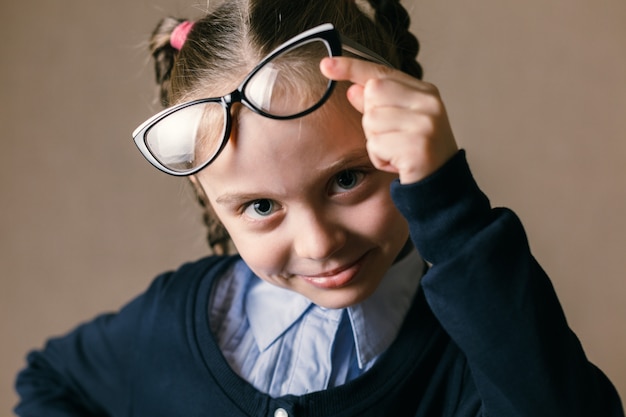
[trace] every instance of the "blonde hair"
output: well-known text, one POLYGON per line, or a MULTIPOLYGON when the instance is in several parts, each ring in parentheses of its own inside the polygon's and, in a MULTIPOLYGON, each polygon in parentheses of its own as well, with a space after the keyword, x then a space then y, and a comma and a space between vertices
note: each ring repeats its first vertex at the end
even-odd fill
MULTIPOLYGON (((160 21, 152 34, 150 48, 155 64, 156 81, 160 88, 161 103, 166 106, 217 90, 218 85, 234 86, 264 56, 283 42, 304 31, 323 23, 332 23, 340 32, 382 56, 397 68, 418 78, 422 78, 422 69, 416 59, 419 49, 417 38, 409 32, 410 19, 407 12, 398 0, 226 0, 216 6, 194 24, 182 48, 178 50, 170 44, 171 33, 184 19, 168 17, 160 21)), ((227 233, 215 215, 200 185, 192 178, 192 183, 201 204, 205 210, 205 222, 208 227, 208 243, 215 253, 229 253, 233 249, 227 233)))

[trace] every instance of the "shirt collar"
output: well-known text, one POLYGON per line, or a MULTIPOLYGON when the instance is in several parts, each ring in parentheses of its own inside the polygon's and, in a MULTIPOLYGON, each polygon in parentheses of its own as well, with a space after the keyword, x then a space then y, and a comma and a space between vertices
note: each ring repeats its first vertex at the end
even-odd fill
MULTIPOLYGON (((369 298, 358 304, 347 308, 352 328, 359 366, 362 369, 390 346, 395 338, 410 307, 424 268, 423 262, 416 250, 412 250, 405 258, 396 263, 388 270, 376 291, 369 298)), ((251 331, 260 350, 265 350, 302 317, 313 304, 309 299, 290 290, 278 287, 257 278, 252 280, 245 299, 245 308, 251 331)))
POLYGON ((260 350, 264 351, 301 317, 312 304, 307 298, 293 291, 275 286, 255 277, 252 281, 245 298, 245 313, 249 322, 251 331, 260 350))

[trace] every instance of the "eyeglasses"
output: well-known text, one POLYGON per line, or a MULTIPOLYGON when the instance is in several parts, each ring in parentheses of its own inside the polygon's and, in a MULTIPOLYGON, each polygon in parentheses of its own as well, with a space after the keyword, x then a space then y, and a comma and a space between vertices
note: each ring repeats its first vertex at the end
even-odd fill
POLYGON ((224 96, 194 100, 167 108, 147 120, 133 132, 133 138, 140 151, 149 162, 163 172, 177 176, 193 175, 215 160, 225 146, 230 136, 232 121, 231 111, 233 104, 240 103, 254 112, 271 119, 286 120, 305 116, 322 106, 329 99, 336 82, 328 79, 319 71, 319 63, 323 57, 340 56, 344 50, 358 57, 385 65, 392 66, 380 56, 361 45, 339 34, 332 24, 327 23, 301 33, 281 45, 262 60, 245 78, 236 90, 224 96))

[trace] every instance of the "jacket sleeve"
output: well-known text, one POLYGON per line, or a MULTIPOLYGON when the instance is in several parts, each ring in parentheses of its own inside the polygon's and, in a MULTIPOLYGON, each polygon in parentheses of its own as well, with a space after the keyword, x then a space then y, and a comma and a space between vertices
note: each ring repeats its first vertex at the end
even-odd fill
POLYGON ((422 255, 433 266, 421 281, 429 305, 444 328, 467 357, 474 381, 482 399, 484 416, 557 417, 624 416, 622 405, 615 389, 603 373, 588 361, 579 341, 569 327, 550 280, 531 254, 522 224, 513 212, 504 208, 491 208, 488 200, 475 183, 466 161, 463 150, 433 175, 415 184, 402 185, 397 182, 392 185, 392 195, 398 208, 409 221, 412 239, 422 255))
POLYGON ((133 365, 136 353, 134 337, 137 333, 146 299, 152 297, 168 278, 167 274, 156 279, 148 291, 131 302, 117 313, 101 315, 90 322, 81 325, 67 335, 49 340, 43 350, 31 352, 27 357, 27 366, 17 375, 16 386, 20 401, 15 409, 16 415, 23 416, 67 417, 72 416, 110 416, 123 414, 129 406, 133 365))

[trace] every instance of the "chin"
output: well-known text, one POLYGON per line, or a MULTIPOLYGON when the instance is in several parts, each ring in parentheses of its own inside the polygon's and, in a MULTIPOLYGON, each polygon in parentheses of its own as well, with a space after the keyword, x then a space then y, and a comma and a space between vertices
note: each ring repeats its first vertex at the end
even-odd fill
POLYGON ((318 306, 330 309, 340 309, 349 307, 360 303, 370 297, 375 292, 376 288, 368 288, 367 290, 361 289, 357 291, 351 289, 345 288, 341 289, 330 290, 325 294, 316 294, 310 297, 306 295, 305 296, 318 306))

